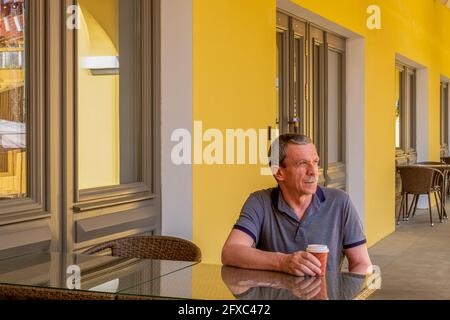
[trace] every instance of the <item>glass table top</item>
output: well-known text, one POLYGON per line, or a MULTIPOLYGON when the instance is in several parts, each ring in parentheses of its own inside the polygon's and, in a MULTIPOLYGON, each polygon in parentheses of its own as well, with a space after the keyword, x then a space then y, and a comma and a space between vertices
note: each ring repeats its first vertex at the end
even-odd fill
POLYGON ((44 288, 71 289, 109 293, 117 293, 128 288, 135 287, 141 283, 148 282, 158 278, 193 265, 195 262, 132 259, 106 256, 101 256, 48 252, 31 254, 0 260, 0 284, 9 284, 44 288))
POLYGON ((139 296, 162 297, 172 299, 228 300, 352 300, 358 298, 367 288, 367 277, 348 273, 328 273, 326 278, 300 278, 276 272, 248 270, 217 265, 198 264, 181 270, 146 283, 142 283, 132 288, 121 291, 122 294, 139 296))
POLYGON ((368 293, 368 277, 347 273, 329 273, 323 278, 302 278, 276 272, 251 270, 192 262, 137 259, 67 253, 48 252, 31 254, 0 260, 0 285, 16 285, 29 287, 87 291, 91 292, 112 293, 118 296, 131 298, 136 297, 178 299, 211 300, 315 300, 351 300, 368 293))

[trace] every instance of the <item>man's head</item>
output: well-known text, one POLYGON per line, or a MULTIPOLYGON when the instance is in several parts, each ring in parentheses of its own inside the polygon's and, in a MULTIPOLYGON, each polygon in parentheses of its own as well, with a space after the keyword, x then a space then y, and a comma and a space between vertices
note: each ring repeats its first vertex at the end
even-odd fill
POLYGON ((284 134, 279 137, 272 145, 269 156, 275 179, 277 180, 281 188, 286 190, 299 196, 306 195, 311 195, 316 193, 319 174, 318 170, 319 164, 319 157, 316 148, 309 137, 298 134, 284 134))

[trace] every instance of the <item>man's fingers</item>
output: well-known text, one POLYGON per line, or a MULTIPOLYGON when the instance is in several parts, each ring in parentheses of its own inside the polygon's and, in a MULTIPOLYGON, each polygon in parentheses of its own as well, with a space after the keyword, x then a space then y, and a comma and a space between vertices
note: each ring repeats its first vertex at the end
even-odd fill
POLYGON ((305 252, 302 256, 304 259, 309 261, 319 268, 321 267, 321 264, 319 260, 313 255, 311 253, 305 252))
POLYGON ((321 290, 320 286, 316 288, 312 291, 306 295, 306 299, 309 300, 310 300, 314 298, 319 294, 321 290))
POLYGON ((309 269, 315 273, 314 276, 317 274, 321 275, 321 268, 316 265, 312 262, 308 260, 304 260, 303 265, 304 265, 309 269))
POLYGON ((309 276, 313 277, 317 276, 315 275, 317 274, 310 269, 304 264, 303 263, 300 267, 300 269, 304 274, 309 276))
POLYGON ((294 275, 298 277, 305 277, 305 275, 301 270, 296 268, 292 273, 294 275))
POLYGON ((305 290, 306 288, 310 287, 312 283, 313 283, 316 278, 310 277, 308 278, 306 278, 301 282, 297 284, 299 290, 305 290))
POLYGON ((313 280, 309 287, 308 287, 304 289, 303 290, 305 294, 310 294, 308 293, 315 291, 318 287, 320 292, 321 283, 321 279, 317 278, 313 278, 313 280))

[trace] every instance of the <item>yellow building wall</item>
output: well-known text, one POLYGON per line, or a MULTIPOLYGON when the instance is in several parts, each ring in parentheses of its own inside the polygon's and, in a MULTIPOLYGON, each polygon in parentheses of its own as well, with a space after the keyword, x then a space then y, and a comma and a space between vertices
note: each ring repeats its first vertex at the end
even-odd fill
MULTIPOLYGON (((366 89, 365 126, 365 164, 365 203, 366 231, 370 246, 394 231, 395 141, 395 54, 398 53, 427 67, 429 71, 429 146, 430 161, 439 159, 439 85, 440 75, 450 76, 450 11, 436 1, 428 0, 379 0, 375 2, 366 0, 293 0, 299 5, 365 37, 366 43, 365 85, 366 89), (367 7, 373 3, 381 7, 382 30, 371 30, 367 28, 367 7)), ((275 81, 276 75, 275 63, 276 55, 275 22, 276 0, 193 0, 194 54, 193 61, 194 105, 194 120, 203 121, 204 128, 264 128, 273 124, 276 114, 275 81)), ((251 192, 274 185, 272 178, 259 176, 259 166, 195 165, 193 169, 193 239, 202 249, 204 262, 219 263, 221 248, 238 215, 244 201, 251 192)))
MULTIPOLYGON (((276 108, 275 84, 276 56, 275 27, 276 21, 275 0, 229 0, 223 1, 193 0, 193 120, 202 121, 204 129, 213 128, 219 129, 224 133, 226 128, 263 129, 270 125, 275 127, 276 108)), ((259 175, 260 166, 254 165, 194 165, 193 170, 193 240, 201 247, 204 262, 219 263, 221 247, 237 217, 243 203, 252 191, 273 185, 273 178, 259 175)))
POLYGON ((119 24, 118 20, 117 9, 119 4, 119 0, 80 0, 79 4, 83 10, 90 12, 95 18, 96 22, 107 35, 109 39, 117 49, 118 48, 119 42, 119 24))

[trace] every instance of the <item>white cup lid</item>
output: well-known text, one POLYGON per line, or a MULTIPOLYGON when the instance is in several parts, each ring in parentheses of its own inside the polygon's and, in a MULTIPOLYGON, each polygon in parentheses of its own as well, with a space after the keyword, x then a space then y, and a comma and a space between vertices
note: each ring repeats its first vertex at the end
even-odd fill
POLYGON ((329 250, 327 245, 323 245, 313 244, 314 245, 309 245, 306 251, 312 253, 329 253, 329 250))

